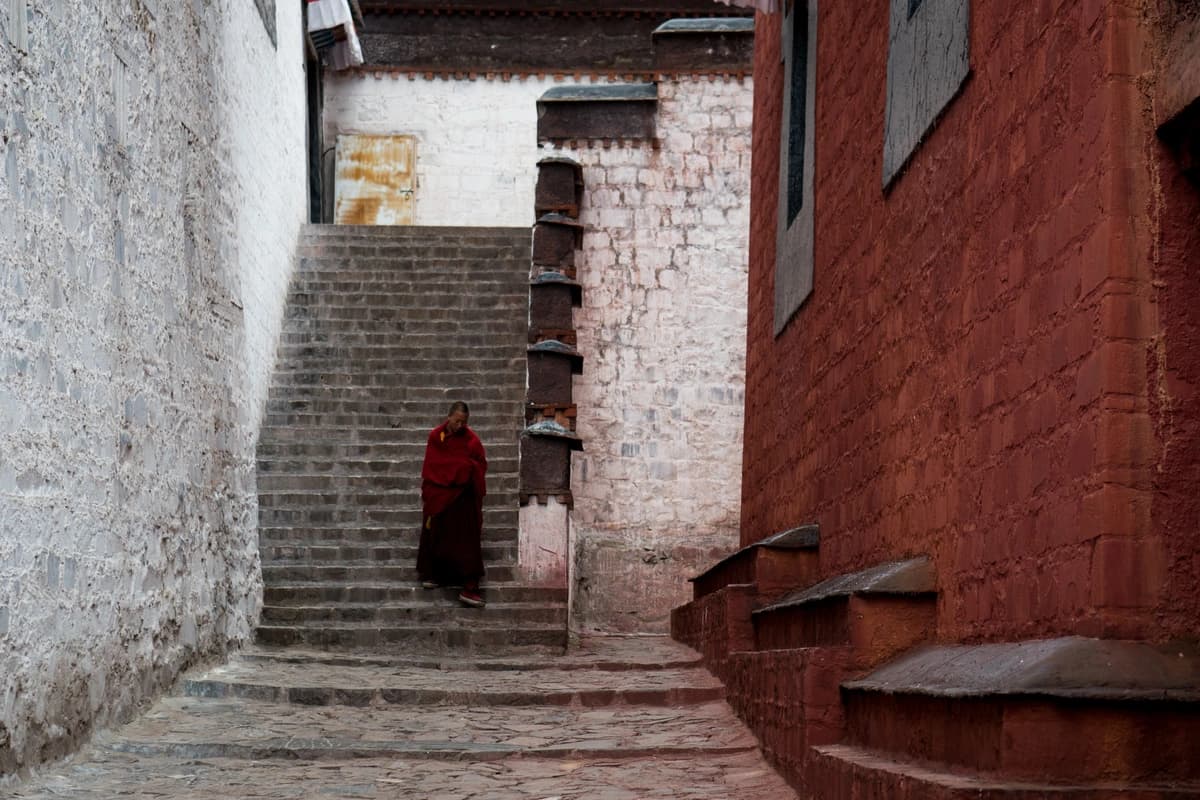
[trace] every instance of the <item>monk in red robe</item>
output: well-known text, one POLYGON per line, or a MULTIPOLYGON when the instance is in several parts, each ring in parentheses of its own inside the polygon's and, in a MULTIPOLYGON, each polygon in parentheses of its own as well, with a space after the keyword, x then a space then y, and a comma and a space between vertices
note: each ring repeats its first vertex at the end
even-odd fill
POLYGON ((477 435, 468 427, 469 409, 464 402, 454 402, 445 421, 432 430, 428 438, 422 471, 422 527, 416 568, 425 588, 444 586, 462 586, 458 600, 466 605, 480 608, 485 605, 478 586, 484 575, 481 544, 483 499, 486 493, 486 477, 487 463, 483 446, 477 435))

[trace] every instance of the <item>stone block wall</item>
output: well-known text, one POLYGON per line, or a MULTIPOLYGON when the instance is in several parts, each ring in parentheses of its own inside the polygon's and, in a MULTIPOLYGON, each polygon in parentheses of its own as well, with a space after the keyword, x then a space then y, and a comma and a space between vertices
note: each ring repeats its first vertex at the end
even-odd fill
POLYGON ((659 80, 655 141, 567 141, 544 146, 544 155, 565 154, 582 164, 584 189, 581 217, 585 230, 576 276, 583 286, 583 306, 574 313, 584 372, 575 378, 574 400, 578 407, 577 431, 585 447, 572 464, 573 624, 579 629, 631 632, 666 631, 670 610, 690 597, 688 578, 736 547, 741 463, 746 256, 749 202, 751 79, 699 76, 659 80))
POLYGON ((201 5, 137 1, 27 4, 27 41, 17 43, 6 13, 0 21, 0 433, 0 775, 67 753, 97 726, 117 721, 174 680, 180 669, 250 635, 260 605, 254 448, 299 227, 306 209, 304 80, 300 9, 280 4, 275 47, 254 4, 223 1, 201 5))

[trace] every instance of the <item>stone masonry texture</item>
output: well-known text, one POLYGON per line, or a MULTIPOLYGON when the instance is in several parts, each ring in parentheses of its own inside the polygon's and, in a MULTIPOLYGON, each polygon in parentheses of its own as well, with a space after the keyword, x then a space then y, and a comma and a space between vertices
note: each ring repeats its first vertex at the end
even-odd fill
POLYGON ((246 637, 257 618, 261 587, 255 527, 254 447, 306 194, 301 13, 295 4, 279 4, 277 50, 252 3, 134 1, 24 3, 29 42, 20 50, 6 7, 0 23, 0 775, 63 755, 97 726, 119 721, 173 681, 180 670, 246 637))
POLYGON ((175 696, 164 698, 131 725, 101 734, 71 761, 46 770, 4 796, 24 800, 68 797, 84 800, 131 796, 210 800, 221 798, 378 798, 620 800, 663 798, 695 800, 788 800, 796 796, 762 758, 756 742, 723 701, 725 688, 701 667, 697 653, 661 637, 583 639, 565 655, 454 658, 338 654, 299 650, 250 649, 225 666, 192 673, 175 696))
POLYGON ((688 599, 687 579, 736 546, 742 420, 746 250, 749 225, 750 122, 753 90, 750 80, 697 78, 661 81, 658 85, 657 143, 568 143, 542 152, 569 156, 582 163, 585 192, 580 215, 585 231, 578 269, 584 304, 575 314, 579 350, 584 356, 583 374, 575 379, 574 396, 584 451, 575 455, 572 469, 574 566, 573 600, 576 624, 585 630, 666 631, 670 609, 688 599))
POLYGON ((815 279, 813 295, 778 338, 770 330, 777 192, 780 71, 778 16, 758 17, 745 446, 741 537, 744 544, 798 523, 821 523, 821 573, 833 575, 906 555, 929 553, 938 568, 938 638, 986 640, 1069 634, 1163 638, 1196 635, 1196 480, 1200 451, 1194 388, 1200 363, 1196 331, 1197 195, 1155 136, 1154 60, 1163 57, 1156 14, 1167 4, 1061 0, 1034 4, 971 3, 971 77, 887 192, 879 191, 888 30, 887 5, 822 4, 818 62, 815 279))

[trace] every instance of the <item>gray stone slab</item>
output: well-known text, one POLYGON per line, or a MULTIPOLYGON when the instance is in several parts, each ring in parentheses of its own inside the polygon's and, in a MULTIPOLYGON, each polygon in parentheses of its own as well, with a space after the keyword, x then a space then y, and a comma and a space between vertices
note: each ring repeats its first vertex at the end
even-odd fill
POLYGON ((959 698, 1022 695, 1118 701, 1149 701, 1200 702, 1200 648, 1195 645, 1162 645, 1073 637, 1010 643, 924 647, 897 659, 860 680, 843 684, 849 690, 959 698))
POLYGON ((754 34, 754 17, 735 18, 690 18, 670 20, 661 25, 653 31, 653 35, 724 34, 754 34))
POLYGON ((538 99, 538 103, 591 102, 635 102, 639 101, 656 102, 658 98, 657 85, 653 83, 632 83, 634 84, 573 85, 554 87, 548 90, 538 99))
POLYGON ((820 532, 819 525, 812 524, 800 526, 778 532, 742 548, 720 560, 699 575, 688 580, 693 582, 715 572, 727 564, 756 549, 763 548, 786 550, 818 549, 820 541, 820 532))
POLYGON ((839 597, 848 597, 854 595, 910 595, 929 594, 936 591, 934 571, 932 563, 928 557, 921 557, 884 564, 857 572, 833 577, 806 589, 789 595, 778 602, 753 613, 761 613, 839 597))

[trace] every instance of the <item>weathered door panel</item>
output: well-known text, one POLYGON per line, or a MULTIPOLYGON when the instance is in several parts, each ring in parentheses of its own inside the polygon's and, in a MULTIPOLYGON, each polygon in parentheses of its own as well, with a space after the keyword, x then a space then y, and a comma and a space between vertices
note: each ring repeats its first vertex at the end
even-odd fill
POLYGON ((414 222, 415 164, 415 140, 413 136, 344 134, 337 137, 335 191, 335 223, 366 225, 408 225, 414 222))

